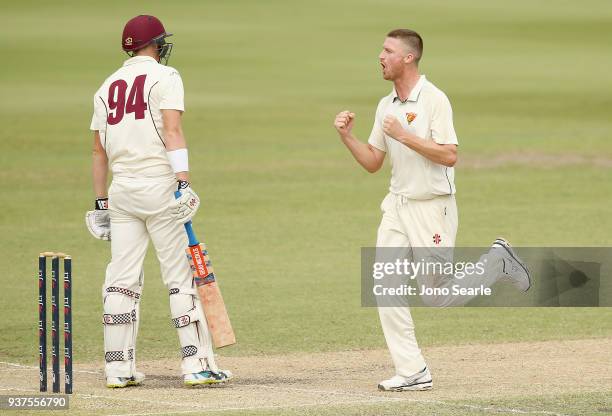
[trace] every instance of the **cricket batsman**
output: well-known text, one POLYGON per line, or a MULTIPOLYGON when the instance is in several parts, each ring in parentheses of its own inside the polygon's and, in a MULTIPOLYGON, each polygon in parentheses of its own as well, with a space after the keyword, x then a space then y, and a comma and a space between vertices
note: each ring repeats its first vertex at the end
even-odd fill
POLYGON ((190 185, 187 147, 181 124, 181 118, 184 111, 184 92, 182 80, 177 70, 167 65, 173 44, 165 41, 170 35, 155 16, 139 15, 128 21, 122 33, 122 48, 129 56, 122 66, 107 78, 94 96, 94 112, 91 123, 93 133, 93 186, 96 197, 93 211, 86 213, 86 224, 93 237, 111 241, 111 260, 107 267, 103 290, 105 370, 107 388, 119 388, 141 384, 145 376, 136 370, 136 341, 140 317, 139 305, 143 284, 143 261, 151 238, 161 267, 162 278, 168 289, 172 322, 177 329, 182 355, 182 372, 186 386, 228 382, 232 374, 218 368, 214 358, 211 337, 193 280, 189 263, 184 252, 188 240, 183 227, 196 213, 201 201, 190 185), (107 179, 109 167, 112 173, 112 182, 107 192, 107 179), (182 194, 178 199, 173 198, 176 189, 182 194))
MULTIPOLYGON (((443 255, 451 262, 458 224, 457 208, 455 199, 454 166, 457 160, 458 140, 454 129, 451 105, 446 95, 419 72, 419 62, 423 53, 423 40, 417 32, 406 29, 396 29, 387 34, 379 57, 383 78, 393 83, 393 91, 379 101, 373 127, 367 143, 361 142, 351 133, 356 117, 352 111, 341 111, 335 118, 334 125, 342 141, 359 164, 370 173, 378 172, 388 153, 392 167, 389 192, 381 204, 382 218, 377 235, 377 259, 385 247, 405 248, 406 256, 416 260, 417 252, 439 259, 443 255)), ((383 331, 395 368, 395 376, 379 383, 378 388, 385 391, 427 390, 433 387, 431 374, 417 343, 409 306, 383 306, 379 303, 378 311, 383 331)), ((489 287, 499 280, 509 281, 522 291, 526 291, 532 286, 529 271, 505 239, 498 238, 479 261, 485 265, 484 273, 476 278, 465 277, 461 279, 446 275, 416 275, 419 285, 437 288, 447 288, 454 284, 468 289, 481 285, 489 287)), ((435 295, 422 297, 426 305, 433 306, 451 306, 466 303, 471 297, 435 295)))

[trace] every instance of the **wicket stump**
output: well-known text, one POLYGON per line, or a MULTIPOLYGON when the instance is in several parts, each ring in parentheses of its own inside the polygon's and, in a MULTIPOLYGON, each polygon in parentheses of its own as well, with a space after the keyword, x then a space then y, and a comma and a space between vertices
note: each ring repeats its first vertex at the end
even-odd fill
POLYGON ((65 394, 71 394, 73 381, 72 359, 72 260, 70 256, 64 253, 54 252, 41 252, 39 256, 39 269, 38 273, 39 295, 38 301, 39 311, 39 344, 40 392, 47 392, 47 361, 46 284, 46 258, 51 256, 51 308, 52 366, 52 390, 55 394, 60 392, 60 363, 59 359, 60 339, 60 314, 59 305, 60 291, 59 286, 60 258, 63 258, 64 268, 63 282, 64 290, 64 299, 63 303, 64 315, 64 356, 65 394))

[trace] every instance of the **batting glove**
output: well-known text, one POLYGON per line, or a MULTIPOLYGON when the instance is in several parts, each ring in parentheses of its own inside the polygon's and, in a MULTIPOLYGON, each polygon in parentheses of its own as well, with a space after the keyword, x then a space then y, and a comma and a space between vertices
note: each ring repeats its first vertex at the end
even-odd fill
POLYGON ((184 224, 192 219, 200 206, 200 199, 190 186, 189 182, 183 181, 179 181, 178 186, 178 190, 181 194, 181 196, 171 202, 169 208, 172 215, 178 224, 184 224))
POLYGON ((98 198, 95 202, 95 210, 87 212, 85 218, 86 224, 89 231, 95 238, 107 241, 111 241, 110 216, 108 210, 108 198, 98 198))

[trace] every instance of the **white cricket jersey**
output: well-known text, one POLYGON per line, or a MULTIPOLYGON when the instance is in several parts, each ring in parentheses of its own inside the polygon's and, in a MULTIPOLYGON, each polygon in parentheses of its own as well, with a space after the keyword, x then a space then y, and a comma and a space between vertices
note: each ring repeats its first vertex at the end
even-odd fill
POLYGON ((99 132, 102 145, 105 149, 113 176, 149 177, 173 175, 173 171, 166 155, 161 109, 170 109, 184 111, 184 90, 180 75, 176 69, 159 64, 153 57, 137 56, 125 61, 122 67, 106 79, 94 97, 94 111, 90 129, 99 132))
POLYGON ((433 198, 439 195, 447 195, 456 193, 454 182, 454 169, 433 162, 396 140, 384 134, 383 127, 384 118, 388 115, 392 115, 398 118, 402 126, 411 133, 424 140, 432 140, 440 144, 458 144, 457 137, 453 126, 452 109, 447 96, 430 82, 422 74, 419 80, 412 90, 407 100, 402 103, 394 88, 391 94, 382 98, 378 105, 374 125, 368 141, 372 146, 388 154, 391 161, 392 171, 389 189, 391 193, 401 195, 411 199, 424 200, 433 198))

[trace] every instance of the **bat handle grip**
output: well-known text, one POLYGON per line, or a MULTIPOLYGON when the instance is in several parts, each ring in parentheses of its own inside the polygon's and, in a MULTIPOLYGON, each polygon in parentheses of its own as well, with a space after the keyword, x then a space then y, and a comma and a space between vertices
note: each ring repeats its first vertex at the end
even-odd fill
MULTIPOLYGON (((184 224, 185 230, 187 234, 189 242, 188 245, 190 246, 194 246, 199 245, 199 242, 193 230, 192 224, 191 220, 184 224)), ((176 199, 177 199, 181 196, 181 192, 177 190, 174 194, 175 198, 176 199)))

